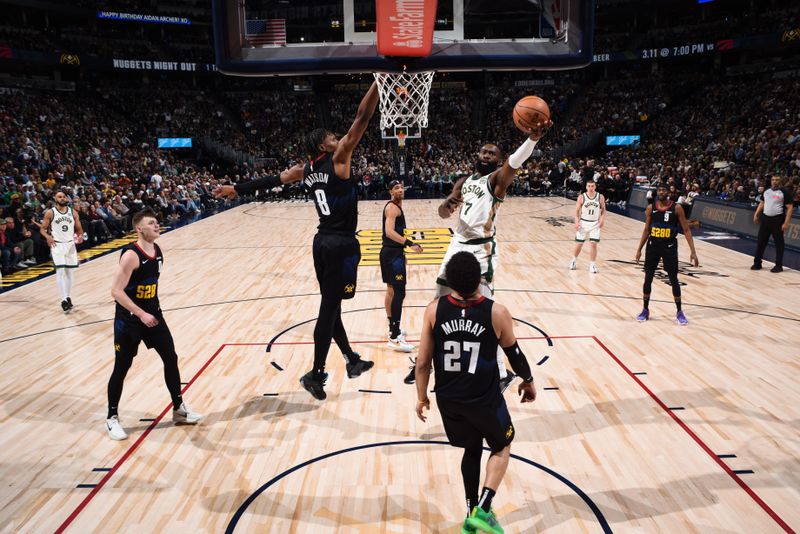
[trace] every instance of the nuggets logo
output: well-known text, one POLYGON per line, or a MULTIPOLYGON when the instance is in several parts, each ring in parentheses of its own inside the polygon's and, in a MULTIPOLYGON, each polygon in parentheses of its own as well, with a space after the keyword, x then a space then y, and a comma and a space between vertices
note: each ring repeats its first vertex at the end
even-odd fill
POLYGON ((509 425, 505 435, 506 439, 508 439, 514 434, 514 430, 513 425, 509 425))
POLYGON ((61 54, 60 59, 61 64, 65 65, 80 66, 80 60, 78 56, 73 54, 69 54, 65 53, 66 54, 61 54))
POLYGON ((121 345, 118 343, 117 342, 114 346, 116 352, 120 352, 121 350, 121 345))
POLYGON ((402 281, 404 277, 402 274, 398 274, 396 275, 395 276, 395 280, 400 281, 402 281))
POLYGON ((344 292, 347 294, 351 294, 354 293, 355 287, 355 285, 351 284, 347 284, 344 288, 344 292))

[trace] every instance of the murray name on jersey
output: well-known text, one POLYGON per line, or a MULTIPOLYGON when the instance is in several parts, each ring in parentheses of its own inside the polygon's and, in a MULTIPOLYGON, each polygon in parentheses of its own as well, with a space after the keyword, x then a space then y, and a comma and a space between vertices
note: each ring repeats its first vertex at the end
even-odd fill
POLYGON ((478 323, 468 319, 462 318, 458 318, 442 323, 441 327, 446 335, 450 335, 454 332, 460 331, 469 333, 477 337, 483 334, 486 328, 478 323))

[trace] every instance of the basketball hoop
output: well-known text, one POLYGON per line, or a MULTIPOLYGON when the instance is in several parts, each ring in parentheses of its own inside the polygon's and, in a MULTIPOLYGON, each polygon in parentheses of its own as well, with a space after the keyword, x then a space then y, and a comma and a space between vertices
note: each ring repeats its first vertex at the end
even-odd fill
MULTIPOLYGON (((406 128, 410 132, 412 128, 418 129, 428 127, 428 115, 429 95, 435 71, 414 72, 404 72, 395 73, 375 73, 374 75, 379 87, 380 119, 380 126, 382 131, 406 128)), ((403 136, 402 147, 406 138, 415 136, 407 134, 403 136)), ((400 135, 389 136, 400 141, 400 135)))

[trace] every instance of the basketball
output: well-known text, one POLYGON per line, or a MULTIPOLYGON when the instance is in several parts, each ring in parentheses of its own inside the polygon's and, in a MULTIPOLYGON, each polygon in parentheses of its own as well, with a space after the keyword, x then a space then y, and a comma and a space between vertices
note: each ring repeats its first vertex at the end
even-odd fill
POLYGON ((513 111, 513 120, 518 129, 526 133, 532 128, 536 127, 537 123, 545 123, 550 120, 550 112, 549 107, 543 99, 537 96, 530 95, 524 97, 517 102, 513 111))

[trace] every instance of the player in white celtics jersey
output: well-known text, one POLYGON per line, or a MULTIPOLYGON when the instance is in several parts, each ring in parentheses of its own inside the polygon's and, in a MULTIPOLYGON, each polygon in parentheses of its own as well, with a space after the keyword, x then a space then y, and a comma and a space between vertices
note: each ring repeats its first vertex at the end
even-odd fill
POLYGON ((596 191, 596 182, 589 180, 586 185, 586 192, 581 194, 576 201, 575 220, 576 233, 574 254, 569 266, 569 270, 575 270, 577 266, 577 259, 588 235, 590 242, 590 261, 589 270, 592 274, 600 272, 596 265, 597 245, 600 240, 600 230, 603 226, 606 213, 606 208, 604 196, 596 191))
POLYGON ((56 273, 56 281, 61 297, 61 306, 64 313, 69 313, 73 307, 71 299, 71 289, 73 281, 73 270, 79 266, 76 245, 83 241, 83 232, 78 215, 69 207, 67 196, 62 192, 57 192, 54 198, 55 206, 45 212, 40 232, 47 242, 50 249, 56 273))
MULTIPOLYGON (((455 183, 452 191, 438 209, 440 217, 447 218, 460 207, 458 223, 437 277, 437 297, 449 294, 450 290, 445 277, 445 267, 453 255, 461 251, 468 251, 477 258, 481 266, 481 275, 480 293, 488 298, 493 298, 494 278, 498 263, 498 255, 496 239, 495 217, 518 170, 531 155, 537 142, 553 124, 548 120, 530 131, 528 139, 500 166, 503 154, 496 144, 484 144, 479 151, 474 174, 460 179, 455 183)), ((505 390, 515 377, 513 373, 507 372, 502 351, 498 351, 498 364, 501 381, 501 391, 505 390)))

